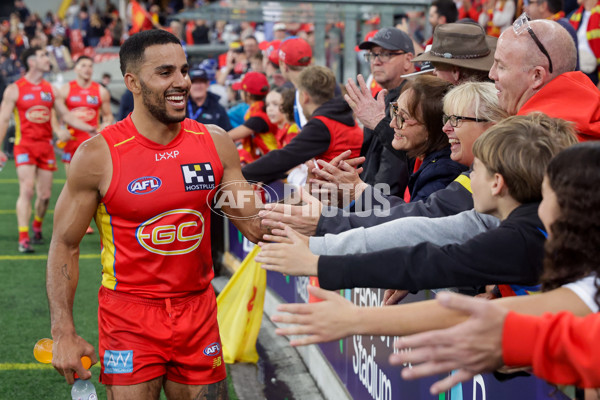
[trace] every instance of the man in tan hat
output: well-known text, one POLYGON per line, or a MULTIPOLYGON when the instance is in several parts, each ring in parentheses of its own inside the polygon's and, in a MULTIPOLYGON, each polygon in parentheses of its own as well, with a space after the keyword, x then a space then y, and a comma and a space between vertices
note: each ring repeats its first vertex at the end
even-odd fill
POLYGON ((457 84, 469 80, 486 81, 494 60, 494 52, 497 39, 486 35, 482 27, 476 24, 464 23, 450 23, 439 26, 434 32, 433 42, 430 50, 414 58, 411 62, 431 62, 434 68, 433 73, 441 79, 457 84))

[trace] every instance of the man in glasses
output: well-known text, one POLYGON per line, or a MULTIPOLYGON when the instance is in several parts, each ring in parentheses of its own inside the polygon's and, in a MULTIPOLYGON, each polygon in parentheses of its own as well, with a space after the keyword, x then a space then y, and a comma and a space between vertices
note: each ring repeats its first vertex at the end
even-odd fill
POLYGON ((357 79, 359 86, 350 81, 346 86, 348 92, 346 99, 358 118, 364 126, 364 141, 361 153, 366 157, 361 178, 365 182, 371 185, 379 183, 389 184, 391 194, 399 194, 404 192, 410 175, 407 156, 405 152, 396 150, 390 146, 395 132, 390 126, 389 105, 390 101, 396 101, 405 82, 403 75, 414 72, 414 67, 411 61, 414 55, 414 45, 410 37, 404 32, 396 28, 382 28, 372 38, 359 44, 359 49, 366 50, 365 58, 370 64, 371 72, 375 81, 385 90, 378 94, 377 100, 373 99, 363 78, 360 74, 357 79))
POLYGON ((498 93, 500 106, 510 114, 525 115, 535 111, 543 112, 554 118, 561 118, 575 123, 580 140, 600 139, 600 93, 593 83, 581 72, 574 72, 577 56, 575 45, 569 33, 556 22, 548 20, 529 21, 524 14, 515 21, 512 29, 506 30, 499 39, 494 57, 494 63, 490 71, 489 77, 494 80, 498 93))

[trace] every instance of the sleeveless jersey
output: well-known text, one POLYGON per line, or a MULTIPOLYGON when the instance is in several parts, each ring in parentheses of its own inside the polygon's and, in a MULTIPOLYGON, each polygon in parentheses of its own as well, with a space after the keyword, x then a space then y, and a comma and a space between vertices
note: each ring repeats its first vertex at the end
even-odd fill
MULTIPOLYGON (((99 111, 101 106, 100 85, 93 81, 88 88, 83 88, 74 80, 69 83, 69 92, 65 102, 67 108, 71 111, 81 120, 94 127, 99 126, 99 111)), ((72 136, 78 140, 85 140, 90 137, 89 133, 69 127, 72 136)))
POLYGON ((18 89, 18 98, 15 107, 13 111, 15 120, 15 145, 24 144, 29 144, 41 141, 50 143, 52 139, 51 114, 52 108, 54 104, 54 96, 51 84, 44 80, 37 84, 33 84, 23 77, 15 82, 18 89))
POLYGON ((112 179, 106 194, 97 208, 95 217, 101 238, 102 285, 109 289, 151 298, 166 298, 183 296, 206 289, 213 277, 210 237, 210 204, 223 175, 223 168, 210 134, 204 125, 189 119, 183 120, 179 135, 168 145, 160 145, 147 139, 138 132, 129 115, 126 119, 108 127, 101 132, 110 149, 113 167, 112 179))
POLYGON ((330 133, 330 145, 326 152, 316 157, 317 158, 329 162, 341 153, 347 150, 351 150, 350 158, 354 158, 360 156, 360 153, 363 142, 363 131, 356 123, 352 126, 345 125, 338 121, 322 116, 315 116, 314 118, 319 120, 325 124, 330 133))

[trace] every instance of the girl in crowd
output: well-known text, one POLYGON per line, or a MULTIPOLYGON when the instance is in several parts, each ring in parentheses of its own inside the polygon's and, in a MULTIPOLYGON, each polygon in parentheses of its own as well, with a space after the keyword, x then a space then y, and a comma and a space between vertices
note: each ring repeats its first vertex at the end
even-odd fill
POLYGON ((298 126, 294 121, 293 115, 294 95, 294 90, 287 88, 275 88, 267 94, 266 101, 266 112, 272 124, 276 125, 278 129, 275 136, 277 141, 278 148, 281 148, 288 144, 299 132, 298 126))

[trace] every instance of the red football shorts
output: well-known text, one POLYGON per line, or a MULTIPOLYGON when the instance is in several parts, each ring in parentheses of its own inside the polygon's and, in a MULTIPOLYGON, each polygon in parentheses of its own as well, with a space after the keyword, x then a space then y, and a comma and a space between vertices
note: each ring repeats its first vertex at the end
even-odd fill
POLYGON ((63 154, 61 159, 63 163, 70 163, 73 156, 78 147, 86 140, 90 138, 91 136, 86 137, 72 137, 71 140, 67 141, 65 146, 63 149, 63 154))
POLYGON ((101 364, 100 382, 107 385, 130 385, 145 382, 166 375, 167 379, 181 384, 198 385, 213 384, 226 378, 226 371, 222 353, 217 318, 216 298, 212 287, 200 293, 181 298, 161 299, 147 299, 101 287, 99 294, 99 352, 101 364))
POLYGON ((16 166, 18 167, 22 165, 35 165, 37 168, 45 170, 54 171, 57 169, 54 149, 51 143, 47 142, 38 142, 36 143, 23 143, 14 146, 13 152, 16 166))

